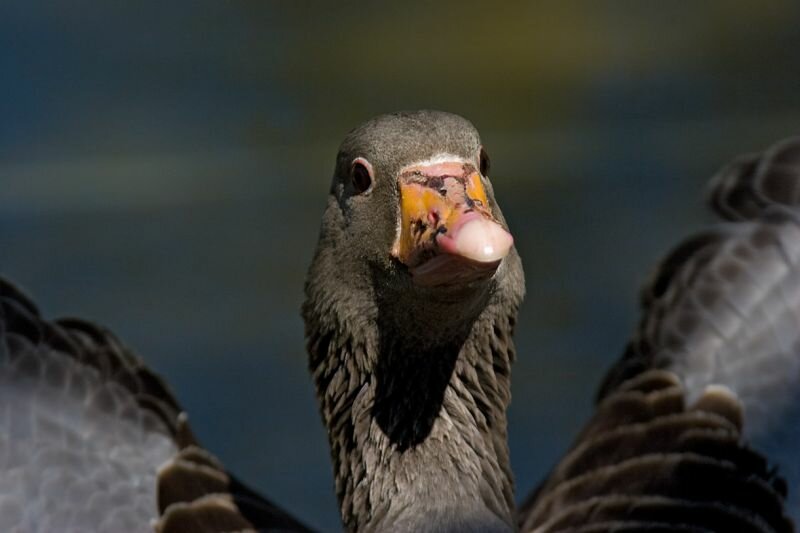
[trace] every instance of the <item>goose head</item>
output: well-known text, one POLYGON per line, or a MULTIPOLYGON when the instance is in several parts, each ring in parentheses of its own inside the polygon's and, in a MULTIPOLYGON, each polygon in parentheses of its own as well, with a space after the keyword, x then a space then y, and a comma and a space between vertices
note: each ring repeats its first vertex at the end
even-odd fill
POLYGON ((489 158, 473 125, 459 116, 433 110, 379 116, 350 131, 339 148, 316 252, 308 273, 303 310, 310 362, 322 415, 328 430, 342 515, 347 528, 366 530, 401 524, 417 530, 448 523, 448 528, 502 530, 510 528, 512 501, 505 430, 509 369, 513 354, 511 336, 518 306, 524 293, 523 270, 488 176, 489 158), (455 521, 452 515, 474 513, 478 516, 455 521), (461 468, 472 481, 466 483, 454 471, 461 468))

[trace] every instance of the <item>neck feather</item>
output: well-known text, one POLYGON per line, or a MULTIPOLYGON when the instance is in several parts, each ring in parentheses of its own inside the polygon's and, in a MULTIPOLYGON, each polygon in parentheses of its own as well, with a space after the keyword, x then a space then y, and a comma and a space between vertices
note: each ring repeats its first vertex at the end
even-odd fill
MULTIPOLYGON (((328 429, 338 497, 345 526, 352 531, 414 530, 419 531, 513 531, 513 485, 507 445, 506 412, 510 399, 510 366, 514 357, 512 334, 521 292, 496 290, 487 294, 474 311, 454 322, 464 325, 448 330, 444 338, 425 334, 424 323, 415 328, 392 309, 402 308, 394 294, 387 298, 379 294, 344 302, 307 286, 308 298, 304 307, 311 368, 324 421, 328 429)), ((421 317, 433 328, 423 312, 414 319, 421 317)))

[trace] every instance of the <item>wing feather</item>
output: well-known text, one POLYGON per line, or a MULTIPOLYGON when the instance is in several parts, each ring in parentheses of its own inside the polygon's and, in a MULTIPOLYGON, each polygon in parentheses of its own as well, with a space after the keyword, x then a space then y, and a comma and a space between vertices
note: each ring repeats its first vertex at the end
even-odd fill
POLYGON ((597 409, 570 452, 520 510, 520 522, 526 531, 556 531, 583 524, 581 531, 692 528, 719 531, 792 531, 792 524, 786 513, 800 514, 800 329, 800 137, 784 140, 762 153, 743 156, 721 170, 711 181, 710 204, 724 222, 682 241, 660 264, 641 296, 642 320, 619 362, 609 372, 600 389, 597 409))
POLYGON ((34 304, 17 288, 0 277, 0 473, 0 531, 67 532, 110 531, 175 533, 189 531, 308 531, 302 524, 231 477, 214 457, 199 446, 180 407, 164 382, 106 329, 80 319, 64 319, 52 322, 42 319, 34 304))

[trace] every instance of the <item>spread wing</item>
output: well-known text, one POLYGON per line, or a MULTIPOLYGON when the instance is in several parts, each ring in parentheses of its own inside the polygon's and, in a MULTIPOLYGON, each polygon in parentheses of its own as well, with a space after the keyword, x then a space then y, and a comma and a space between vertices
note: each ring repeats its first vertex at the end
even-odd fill
POLYGON ((684 241, 663 260, 642 294, 642 320, 622 359, 612 368, 601 387, 597 411, 568 454, 521 510, 520 521, 524 530, 548 531, 665 530, 684 528, 691 531, 792 531, 787 515, 800 516, 800 268, 800 137, 780 142, 763 153, 744 156, 723 169, 711 182, 711 205, 724 222, 684 241))
POLYGON ((51 532, 129 531, 138 532, 308 531, 303 525, 237 481, 194 439, 185 414, 160 378, 148 369, 108 331, 91 323, 72 319, 49 322, 42 319, 32 302, 11 284, 0 278, 0 531, 51 532))

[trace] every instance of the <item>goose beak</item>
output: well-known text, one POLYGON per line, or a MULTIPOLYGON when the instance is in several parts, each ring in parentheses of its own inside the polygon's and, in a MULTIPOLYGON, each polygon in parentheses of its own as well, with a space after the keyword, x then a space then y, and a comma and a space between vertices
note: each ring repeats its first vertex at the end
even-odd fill
POLYGON ((513 238, 492 214, 480 173, 471 164, 451 161, 442 163, 413 165, 402 170, 399 177, 400 203, 400 230, 392 251, 393 256, 407 266, 415 284, 422 286, 456 285, 491 278, 513 244, 513 238))

